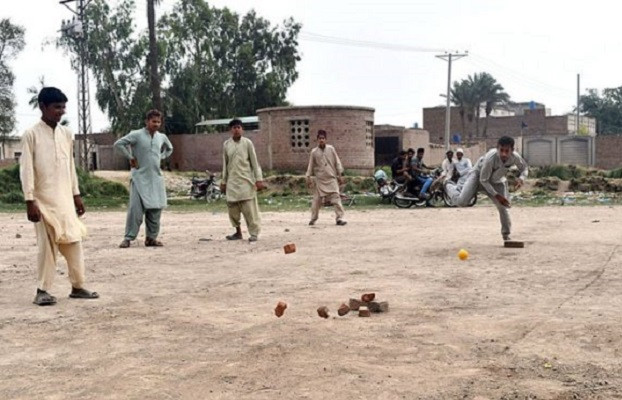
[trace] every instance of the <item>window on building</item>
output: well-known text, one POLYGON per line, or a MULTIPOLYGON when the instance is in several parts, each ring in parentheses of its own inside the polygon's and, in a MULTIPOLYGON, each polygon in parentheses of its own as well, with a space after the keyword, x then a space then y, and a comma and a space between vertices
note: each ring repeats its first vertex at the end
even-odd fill
POLYGON ((367 147, 374 147, 373 125, 373 121, 366 121, 366 143, 367 147))
POLYGON ((292 149, 308 149, 310 146, 309 123, 309 119, 297 119, 290 121, 290 141, 292 149))

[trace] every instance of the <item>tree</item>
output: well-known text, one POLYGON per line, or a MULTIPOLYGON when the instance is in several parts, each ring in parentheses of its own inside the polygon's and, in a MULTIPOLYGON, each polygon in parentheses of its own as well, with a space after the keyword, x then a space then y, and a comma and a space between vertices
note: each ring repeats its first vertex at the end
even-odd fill
POLYGON ((506 104, 510 101, 510 96, 505 92, 503 86, 498 83, 490 74, 483 72, 480 77, 481 87, 481 97, 482 101, 485 105, 485 118, 483 132, 483 137, 486 138, 489 119, 490 115, 495 107, 496 106, 506 104))
POLYGON ((287 90, 297 78, 296 64, 300 59, 297 47, 297 38, 301 26, 291 19, 285 20, 282 27, 275 27, 252 11, 242 17, 226 8, 221 9, 209 6, 204 0, 180 0, 172 12, 161 19, 159 29, 163 44, 164 68, 171 83, 165 95, 167 109, 172 116, 166 120, 172 133, 190 132, 201 118, 221 118, 234 116, 253 115, 258 108, 285 105, 287 90))
POLYGON ((9 62, 13 60, 23 49, 25 45, 24 35, 25 31, 23 27, 12 24, 8 18, 0 19, 0 144, 2 147, 2 152, 4 155, 4 145, 9 136, 15 128, 15 103, 13 90, 13 86, 15 78, 13 73, 9 66, 9 62))
POLYGON ((161 0, 147 0, 147 13, 148 21, 149 43, 149 53, 148 57, 149 73, 149 78, 152 100, 152 107, 163 112, 161 94, 160 76, 158 70, 158 44, 156 38, 156 31, 155 6, 159 4, 161 0))
POLYGON ((453 83, 453 87, 450 92, 450 96, 451 102, 459 108, 459 114, 461 118, 462 132, 463 137, 472 138, 472 132, 467 132, 466 122, 468 118, 469 122, 473 120, 474 110, 476 106, 475 100, 473 97, 473 92, 471 89, 469 80, 463 80, 460 82, 456 81, 453 83))
MULTIPOLYGON (((146 62, 148 39, 143 35, 137 34, 134 30, 133 14, 135 9, 135 0, 122 0, 113 10, 106 0, 94 0, 86 10, 84 30, 88 32, 86 44, 87 64, 94 76, 97 90, 96 99, 99 106, 110 118, 112 132, 123 134, 143 124, 145 110, 150 108, 150 95, 146 62)), ((79 54, 79 40, 62 35, 57 41, 58 46, 75 55, 79 54)), ((78 66, 75 57, 72 62, 74 67, 78 66)))
POLYGON ((510 98, 508 94, 504 92, 504 88, 489 73, 484 72, 471 75, 459 82, 455 81, 451 93, 451 99, 454 104, 460 108, 460 112, 463 129, 466 132, 466 123, 465 119, 471 123, 475 121, 474 135, 472 130, 468 133, 469 138, 476 137, 480 137, 480 132, 479 125, 483 106, 485 114, 484 126, 482 137, 486 138, 489 119, 490 115, 496 106, 500 104, 506 104, 510 98))
MULTIPOLYGON (((242 17, 226 8, 211 7, 203 0, 179 0, 172 12, 163 16, 157 21, 155 30, 158 56, 162 62, 158 67, 160 81, 166 83, 162 88, 162 108, 166 110, 166 132, 171 133, 190 133, 202 117, 210 118, 238 116, 254 114, 257 108, 281 105, 285 104, 286 93, 297 77, 296 64, 300 59, 296 41, 301 26, 289 18, 279 27, 275 27, 252 11, 242 17)), ((121 0, 114 9, 104 0, 93 0, 87 9, 86 21, 88 65, 96 81, 98 106, 111 118, 113 132, 123 133, 142 124, 145 110, 152 108, 153 94, 149 61, 149 32, 135 32, 132 17, 135 7, 135 0, 121 0)), ((70 53, 77 54, 77 43, 70 38, 62 37, 56 43, 70 53)))
POLYGON ((622 85, 621 87, 604 89, 601 96, 597 89, 587 89, 587 95, 580 96, 580 109, 585 115, 596 119, 596 130, 598 134, 608 135, 609 134, 622 134, 622 85))

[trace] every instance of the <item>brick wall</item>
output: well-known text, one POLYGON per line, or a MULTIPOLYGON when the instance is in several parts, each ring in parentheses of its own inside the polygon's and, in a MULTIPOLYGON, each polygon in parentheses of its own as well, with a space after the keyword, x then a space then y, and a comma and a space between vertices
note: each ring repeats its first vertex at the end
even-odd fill
MULTIPOLYGON (((330 106, 313 106, 311 107, 282 107, 257 110, 261 130, 245 132, 244 136, 253 141, 260 164, 264 170, 289 170, 301 173, 306 170, 311 149, 316 146, 316 135, 319 128, 328 132, 328 143, 335 147, 345 168, 364 174, 372 173, 374 165, 373 135, 370 144, 368 135, 373 133, 373 109, 358 107, 330 106), (296 125, 299 120, 302 124, 296 125)), ((222 147, 225 140, 230 137, 230 132, 225 133, 174 135, 169 136, 175 150, 171 158, 171 168, 182 170, 201 170, 222 171, 222 147)))
MULTIPOLYGON (((546 109, 535 109, 533 110, 525 110, 524 115, 514 116, 493 117, 489 118, 487 134, 487 138, 498 138, 505 135, 515 136, 521 136, 521 123, 524 122, 528 126, 522 130, 522 136, 561 135, 566 135, 570 133, 568 127, 568 119, 573 118, 566 115, 556 116, 546 116, 546 109)), ((431 140, 440 142, 444 139, 445 123, 445 107, 423 108, 423 127, 430 132, 431 140)), ((461 133, 464 142, 467 140, 470 133, 475 137, 475 121, 469 123, 467 118, 465 127, 467 135, 463 134, 463 129, 458 107, 451 107, 450 134, 461 133)), ((479 126, 480 136, 482 135, 484 126, 484 118, 479 120, 479 126)))
MULTIPOLYGON (((172 169, 187 171, 196 171, 209 170, 213 172, 221 172, 222 168, 222 148, 224 141, 231 136, 229 132, 224 133, 206 134, 192 134, 170 135, 169 138, 174 148, 174 152, 171 156, 170 165, 172 169)), ((267 147, 263 136, 257 131, 247 131, 243 135, 253 141, 259 162, 263 169, 266 169, 267 157, 267 147)))
POLYGON ((596 168, 613 169, 622 167, 622 134, 618 135, 612 135, 596 136, 595 140, 596 144, 596 168))
POLYGON ((261 133, 264 137, 266 149, 267 165, 263 168, 287 170, 306 171, 310 151, 316 146, 316 136, 319 129, 327 131, 327 142, 334 146, 338 153, 344 168, 364 174, 373 173, 374 163, 374 146, 373 127, 374 109, 362 107, 338 106, 308 106, 306 107, 280 107, 257 110, 261 133))

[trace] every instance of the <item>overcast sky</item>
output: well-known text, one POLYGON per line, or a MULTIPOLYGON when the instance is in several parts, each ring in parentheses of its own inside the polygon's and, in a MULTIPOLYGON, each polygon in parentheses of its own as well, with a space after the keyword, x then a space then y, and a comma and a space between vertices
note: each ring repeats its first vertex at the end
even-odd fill
MULTIPOLYGON (((290 16, 304 25, 299 48, 303 59, 298 65, 299 77, 288 93, 288 100, 297 105, 338 104, 375 107, 375 122, 411 126, 416 122, 422 125, 422 108, 444 104, 444 99, 438 95, 446 92, 447 63, 434 56, 445 51, 469 51, 469 56, 453 63, 452 80, 462 79, 475 72, 488 71, 501 83, 514 101, 535 101, 545 103, 555 115, 571 112, 576 103, 576 74, 581 73, 581 88, 601 88, 622 86, 622 37, 619 30, 618 1, 603 1, 479 0, 379 0, 372 1, 334 0, 296 1, 292 0, 219 0, 210 2, 212 6, 227 7, 244 14, 252 8, 277 25, 290 16), (374 45, 343 45, 318 41, 314 35, 408 47, 399 51, 379 48, 374 45)), ((28 106, 27 87, 38 86, 38 77, 44 74, 46 83, 61 88, 70 98, 67 115, 72 129, 77 130, 77 76, 70 68, 69 57, 53 46, 43 46, 44 41, 57 37, 62 19, 70 19, 71 12, 54 0, 23 0, 10 2, 3 1, 1 15, 26 28, 26 48, 12 64, 16 77, 17 121, 20 134, 40 116, 28 106)), ((98 109, 92 91, 93 132, 109 127, 108 118, 98 109)), ((137 0, 136 24, 141 29, 146 29, 146 1, 137 0)), ((176 0, 163 0, 157 11, 158 16, 171 9, 176 0)))

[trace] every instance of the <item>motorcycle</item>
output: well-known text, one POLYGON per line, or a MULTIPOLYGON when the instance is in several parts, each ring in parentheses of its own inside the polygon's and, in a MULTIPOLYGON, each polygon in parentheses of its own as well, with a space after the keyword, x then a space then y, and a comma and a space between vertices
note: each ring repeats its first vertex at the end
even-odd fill
POLYGON ((396 192, 400 186, 399 184, 394 181, 388 181, 387 174, 379 170, 374 177, 376 185, 376 190, 379 195, 381 199, 381 203, 386 200, 391 203, 396 192))
POLYGON ((206 170, 206 174, 208 175, 208 179, 201 179, 195 176, 192 177, 191 180, 190 199, 199 199, 204 198, 208 202, 214 201, 220 199, 222 195, 221 194, 220 187, 216 183, 215 177, 210 171, 206 170))

